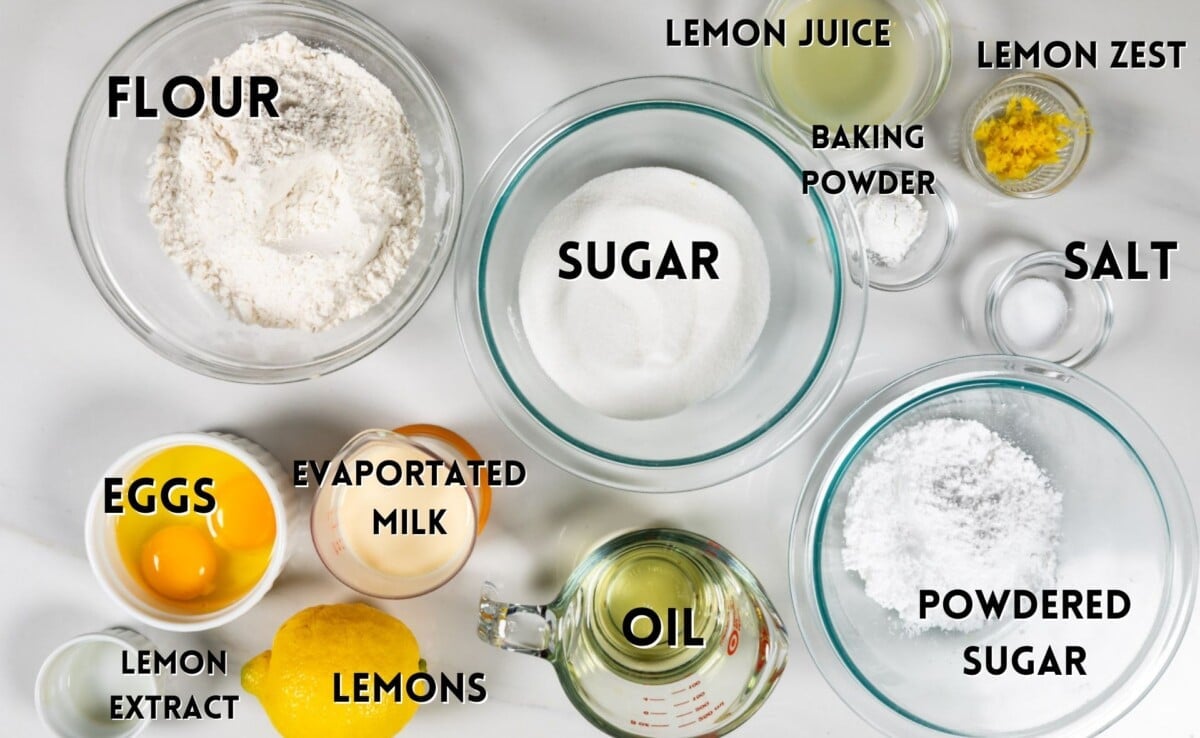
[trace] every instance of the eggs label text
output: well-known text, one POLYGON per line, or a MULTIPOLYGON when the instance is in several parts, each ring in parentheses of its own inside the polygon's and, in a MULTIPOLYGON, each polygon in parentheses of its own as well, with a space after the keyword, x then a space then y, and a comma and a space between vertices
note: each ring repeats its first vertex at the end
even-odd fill
POLYGON ((156 479, 145 477, 136 478, 126 486, 122 477, 107 477, 104 481, 104 511, 110 515, 120 515, 126 513, 126 507, 135 512, 146 515, 154 514, 160 507, 170 513, 183 514, 190 512, 206 515, 216 509, 216 499, 211 490, 215 481, 208 476, 192 480, 182 477, 173 477, 162 482, 161 487, 156 479))

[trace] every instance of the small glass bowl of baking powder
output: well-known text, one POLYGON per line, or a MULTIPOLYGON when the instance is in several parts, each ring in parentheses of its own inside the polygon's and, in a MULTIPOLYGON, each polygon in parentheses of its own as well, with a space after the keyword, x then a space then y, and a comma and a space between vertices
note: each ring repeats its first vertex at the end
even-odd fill
MULTIPOLYGON (((1135 410, 1097 381, 1061 365, 1025 357, 996 355, 958 358, 925 367, 886 386, 850 414, 819 455, 798 500, 790 541, 789 578, 798 623, 818 669, 843 700, 882 734, 910 738, 945 736, 1094 736, 1123 716, 1145 696, 1174 656, 1190 621, 1197 587, 1197 532, 1187 488, 1167 448, 1135 410), (907 498, 913 472, 940 464, 968 490, 979 452, 910 457, 891 442, 902 433, 949 421, 978 423, 1031 459, 1062 498, 1052 520, 1020 518, 1032 506, 1020 505, 1017 512, 996 502, 1007 494, 1029 495, 1029 487, 997 488, 960 503, 959 485, 939 491, 937 504, 956 505, 965 531, 982 530, 988 557, 1029 550, 1030 529, 1056 529, 1054 561, 1032 571, 1054 583, 1047 588, 995 590, 995 569, 981 569, 973 547, 950 530, 923 526, 925 507, 881 520, 863 548, 860 474, 867 470, 875 489, 891 484, 907 498), (925 590, 926 570, 939 582, 952 572, 954 584, 925 590), (858 559, 847 560, 848 530, 854 526, 858 559), (902 612, 879 601, 925 603, 902 612), (1002 597, 1003 615, 985 614, 1002 597), (905 561, 894 568, 877 564, 898 557, 905 561)), ((991 459, 997 447, 993 441, 980 449, 991 459)))
POLYGON ((462 202, 462 169, 458 140, 448 106, 427 70, 387 29, 355 10, 330 0, 201 0, 180 6, 150 22, 127 41, 101 69, 77 115, 68 150, 66 192, 69 221, 82 261, 103 299, 129 329, 156 352, 195 372, 227 380, 256 383, 294 382, 335 371, 371 353, 401 329, 418 311, 444 271, 456 234, 462 202), (131 103, 115 118, 109 117, 109 78, 113 75, 144 76, 149 105, 161 108, 164 81, 182 73, 203 78, 212 63, 247 43, 288 32, 309 46, 336 51, 363 67, 395 94, 416 140, 425 201, 424 218, 408 267, 383 299, 360 315, 317 333, 298 328, 267 328, 238 321, 207 292, 193 283, 181 267, 164 252, 150 215, 150 163, 164 129, 165 112, 156 119, 135 117, 131 103))
MULTIPOLYGON (((877 174, 869 191, 858 196, 854 204, 859 220, 869 262, 870 285, 874 288, 891 292, 906 291, 920 286, 932 280, 946 263, 957 235, 959 219, 956 207, 945 187, 935 177, 928 189, 917 194, 881 193, 877 174)), ((890 163, 869 168, 866 172, 918 172, 920 168, 909 164, 890 163)))
POLYGON ((1073 266, 1062 252, 1044 251, 1027 255, 1017 260, 997 276, 989 288, 985 305, 985 328, 995 348, 1007 354, 1031 356, 1071 367, 1081 366, 1095 356, 1107 343, 1114 321, 1114 304, 1107 285, 1098 279, 1070 280, 1063 275, 1073 266))

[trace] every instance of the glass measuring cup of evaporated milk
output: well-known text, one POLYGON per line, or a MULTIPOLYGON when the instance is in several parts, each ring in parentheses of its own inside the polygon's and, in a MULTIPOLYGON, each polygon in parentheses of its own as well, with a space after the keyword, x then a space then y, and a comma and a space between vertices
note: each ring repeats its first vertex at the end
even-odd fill
POLYGON ((751 572, 718 543, 692 533, 671 529, 647 529, 620 535, 597 548, 577 567, 553 602, 538 607, 497 602, 495 586, 486 583, 480 602, 479 638, 502 649, 541 657, 553 663, 562 686, 575 707, 594 725, 612 736, 685 738, 724 735, 745 722, 766 700, 787 663, 787 635, 775 609, 751 572))

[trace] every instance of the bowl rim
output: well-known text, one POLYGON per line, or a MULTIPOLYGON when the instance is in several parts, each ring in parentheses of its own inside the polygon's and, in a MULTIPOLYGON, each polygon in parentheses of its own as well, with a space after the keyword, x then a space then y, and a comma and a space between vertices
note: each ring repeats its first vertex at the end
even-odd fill
MULTIPOLYGON (((933 195, 945 213, 947 233, 937 258, 927 270, 913 278, 904 282, 893 283, 880 281, 879 275, 888 273, 889 268, 876 265, 871 274, 871 287, 889 292, 900 292, 910 290, 932 281, 947 263, 957 236, 959 225, 959 218, 957 206, 941 180, 935 177, 932 184, 933 195)), ((865 171, 880 170, 900 171, 919 170, 917 166, 900 162, 891 162, 870 167, 865 171)), ((858 200, 870 195, 858 195, 858 200)))
POLYGON ((162 13, 140 27, 104 63, 85 94, 73 122, 67 150, 64 179, 67 217, 74 244, 89 278, 110 310, 130 332, 157 354, 193 372, 221 380, 253 384, 275 384, 302 381, 328 374, 357 362, 387 342, 417 314, 439 282, 453 249, 461 219, 464 186, 461 146, 449 104, 429 71, 395 35, 365 14, 336 0, 191 0, 162 13), (326 354, 296 363, 271 365, 242 363, 218 357, 206 349, 161 337, 154 319, 125 298, 93 236, 85 193, 86 157, 92 146, 92 136, 100 120, 106 77, 142 52, 147 44, 185 24, 210 16, 229 15, 233 17, 252 9, 273 9, 322 21, 339 20, 342 30, 351 32, 403 73, 438 125, 438 150, 449 164, 443 170, 449 195, 446 213, 435 243, 420 242, 419 247, 434 249, 432 257, 415 283, 407 300, 397 305, 375 329, 326 354))
MULTIPOLYGON (((935 79, 934 84, 926 89, 918 104, 912 106, 903 119, 879 122, 907 126, 921 122, 933 111, 947 87, 953 68, 953 34, 950 19, 941 0, 913 0, 932 15, 936 32, 934 36, 938 63, 931 64, 931 76, 935 79)), ((783 107, 766 71, 766 59, 769 47, 760 43, 754 54, 755 72, 760 90, 775 109, 781 112, 791 122, 806 131, 811 131, 814 122, 802 120, 783 107)), ((766 7, 763 17, 768 19, 781 17, 785 5, 802 3, 809 0, 771 0, 766 7)), ((883 0, 889 4, 891 0, 883 0)))
POLYGON ((1168 666, 1186 633, 1196 594, 1197 534, 1195 517, 1183 479, 1168 450, 1150 426, 1130 405, 1101 383, 1067 367, 1028 357, 1001 355, 978 355, 952 358, 917 369, 887 384, 850 413, 819 453, 797 502, 789 539, 788 575, 794 611, 804 642, 824 679, 850 709, 883 733, 906 738, 933 736, 1059 736, 1096 735, 1125 715, 1146 696, 1168 666), (1145 471, 1161 505, 1169 541, 1164 590, 1155 624, 1138 654, 1111 687, 1074 712, 1044 726, 1001 734, 956 731, 936 725, 893 703, 866 678, 847 655, 828 618, 822 598, 820 567, 822 535, 836 485, 854 458, 887 424, 928 399, 978 386, 1005 386, 1039 393, 1070 404, 1100 422, 1123 443, 1145 471))
POLYGON ((821 356, 808 379, 786 405, 748 435, 717 450, 678 459, 640 459, 604 452, 556 429, 517 391, 492 342, 484 297, 487 250, 495 220, 522 174, 558 141, 596 120, 631 111, 666 108, 706 114, 733 125, 768 145, 798 174, 800 167, 762 127, 776 125, 776 134, 808 148, 807 138, 779 113, 738 90, 707 80, 684 76, 642 76, 607 82, 582 90, 556 103, 528 122, 502 149, 479 184, 468 207, 465 226, 456 256, 455 299, 459 330, 473 374, 489 403, 508 427, 530 447, 556 465, 584 479, 633 491, 674 492, 708 486, 743 474, 779 454, 815 422, 840 389, 847 372, 842 371, 828 395, 815 405, 804 422, 767 454, 759 453, 753 460, 729 462, 754 450, 756 443, 780 427, 784 420, 794 415, 814 385, 829 376, 839 352, 857 353, 866 309, 866 269, 856 222, 834 226, 834 218, 824 198, 842 205, 845 195, 831 196, 814 187, 810 192, 831 245, 830 256, 835 276, 834 308, 821 356), (746 106, 763 119, 747 121, 710 100, 700 99, 703 94, 719 96, 719 102, 746 106), (849 251, 837 233, 837 228, 850 229, 858 252, 849 251))
MULTIPOLYGON (((1060 266, 1065 269, 1071 266, 1064 253, 1059 251, 1047 250, 1032 253, 1015 260, 998 275, 989 287, 985 303, 985 328, 992 343, 998 351, 1011 355, 1021 355, 1020 350, 1010 344, 1003 328, 999 313, 1003 298, 1022 273, 1034 267, 1047 266, 1060 266)), ((1077 368, 1091 360, 1106 345, 1111 333, 1115 318, 1115 308, 1109 287, 1102 280, 1087 279, 1098 296, 1104 311, 1098 331, 1090 344, 1057 362, 1063 366, 1077 368)))
POLYGON ((978 96, 965 110, 960 131, 961 154, 966 168, 973 178, 993 191, 1011 197, 1022 199, 1040 199, 1060 192, 1075 179, 1084 166, 1089 156, 1093 131, 1090 114, 1078 94, 1063 79, 1040 71, 1022 71, 1004 76, 978 96), (999 180, 988 173, 973 138, 974 131, 989 100, 1003 89, 1014 84, 1026 84, 1040 88, 1061 101, 1064 97, 1074 108, 1066 113, 1080 124, 1080 130, 1073 139, 1071 147, 1082 146, 1078 161, 1055 180, 1040 188, 1027 191, 1015 191, 1003 186, 999 180))

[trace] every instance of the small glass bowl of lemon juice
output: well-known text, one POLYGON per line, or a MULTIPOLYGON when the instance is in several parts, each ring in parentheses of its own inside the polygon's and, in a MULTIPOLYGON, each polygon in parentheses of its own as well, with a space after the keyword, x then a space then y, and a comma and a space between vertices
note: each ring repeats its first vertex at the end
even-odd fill
POLYGON ((772 0, 764 16, 770 23, 784 23, 786 44, 760 45, 756 61, 761 86, 774 105, 808 130, 814 125, 843 126, 879 124, 909 124, 919 121, 932 110, 948 82, 951 64, 951 37, 948 18, 939 0, 772 0), (887 21, 887 45, 865 45, 854 40, 854 26, 863 19, 872 22, 859 28, 859 37, 875 40, 879 21, 887 21))

